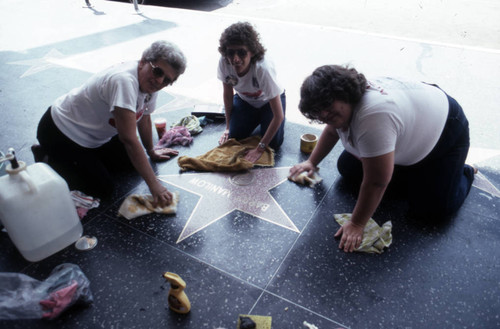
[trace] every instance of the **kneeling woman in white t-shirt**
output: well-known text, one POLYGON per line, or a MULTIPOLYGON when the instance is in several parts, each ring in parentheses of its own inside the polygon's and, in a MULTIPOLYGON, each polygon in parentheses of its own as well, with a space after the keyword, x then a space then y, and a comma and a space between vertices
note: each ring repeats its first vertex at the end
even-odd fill
POLYGON ((265 55, 266 50, 261 43, 259 35, 249 22, 240 22, 231 25, 222 33, 218 50, 222 56, 219 61, 218 72, 218 78, 223 82, 223 96, 226 118, 226 128, 219 141, 220 145, 229 138, 242 139, 250 136, 255 129, 260 125, 261 140, 257 148, 249 151, 244 158, 254 163, 259 159, 268 145, 277 151, 283 142, 284 134, 286 99, 284 90, 278 83, 273 63, 265 55))
POLYGON ((146 155, 153 161, 160 161, 168 159, 172 149, 154 150, 152 135, 151 113, 155 110, 158 91, 174 82, 185 71, 186 63, 185 55, 173 44, 163 41, 156 41, 144 51, 140 60, 118 64, 94 75, 81 86, 58 98, 46 112, 39 123, 37 134, 40 145, 33 147, 36 162, 44 159, 67 181, 70 188, 79 190, 95 197, 108 198, 114 190, 112 175, 116 170, 135 168, 147 184, 154 199, 155 205, 164 206, 171 201, 172 195, 157 179, 146 155), (137 137, 137 129, 141 138, 142 146, 137 137))
POLYGON ((380 78, 367 81, 365 77, 352 68, 333 65, 318 67, 304 82, 301 88, 300 110, 307 118, 326 124, 318 143, 308 160, 291 168, 291 176, 307 170, 311 174, 340 138, 345 149, 338 160, 338 168, 341 175, 352 182, 360 183, 359 195, 351 218, 335 235, 341 236, 340 247, 346 251, 352 251, 359 246, 362 240, 364 227, 377 208, 389 184, 405 188, 408 200, 410 214, 415 217, 435 220, 447 218, 459 209, 469 192, 474 178, 474 168, 465 164, 470 143, 468 122, 459 103, 436 86, 420 82, 412 82, 389 78, 380 78))

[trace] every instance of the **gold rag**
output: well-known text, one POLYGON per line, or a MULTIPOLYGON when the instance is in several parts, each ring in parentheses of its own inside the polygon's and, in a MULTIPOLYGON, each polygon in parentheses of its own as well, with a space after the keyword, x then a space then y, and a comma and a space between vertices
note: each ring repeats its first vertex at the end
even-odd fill
POLYGON ((178 164, 182 171, 190 170, 216 172, 228 172, 241 171, 250 169, 254 166, 270 167, 274 166, 274 151, 269 147, 267 147, 261 157, 256 163, 252 163, 244 159, 245 153, 249 150, 256 148, 261 138, 258 136, 253 136, 239 141, 232 139, 200 156, 194 157, 182 156, 178 158, 178 164))

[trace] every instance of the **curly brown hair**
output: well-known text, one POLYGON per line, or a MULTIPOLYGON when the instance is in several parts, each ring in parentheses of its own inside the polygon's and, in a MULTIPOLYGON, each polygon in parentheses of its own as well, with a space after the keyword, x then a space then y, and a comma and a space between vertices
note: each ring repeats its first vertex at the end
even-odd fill
POLYGON ((305 79, 300 89, 301 99, 299 105, 299 109, 304 116, 310 120, 318 122, 321 112, 329 107, 337 100, 346 102, 355 105, 360 101, 366 90, 367 86, 367 81, 364 75, 347 66, 331 65, 326 65, 316 68, 311 75, 305 79))
POLYGON ((224 58, 226 55, 227 47, 236 45, 247 46, 249 50, 253 55, 250 62, 254 63, 263 59, 265 54, 266 50, 260 41, 260 35, 249 22, 239 22, 231 25, 225 29, 220 38, 218 51, 224 58))

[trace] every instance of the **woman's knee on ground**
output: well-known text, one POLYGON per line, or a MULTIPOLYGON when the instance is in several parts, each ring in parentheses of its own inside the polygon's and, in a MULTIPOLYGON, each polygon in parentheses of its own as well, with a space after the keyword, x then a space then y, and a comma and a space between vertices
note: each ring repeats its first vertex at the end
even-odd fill
POLYGON ((348 180, 356 182, 361 182, 363 178, 363 170, 361 161, 346 151, 343 151, 339 157, 337 162, 337 166, 338 170, 342 177, 348 180))

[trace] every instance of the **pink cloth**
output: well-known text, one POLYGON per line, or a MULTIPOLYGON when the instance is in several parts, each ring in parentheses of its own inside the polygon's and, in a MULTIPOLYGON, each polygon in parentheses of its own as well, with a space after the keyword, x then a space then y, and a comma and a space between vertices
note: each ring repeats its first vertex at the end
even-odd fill
POLYGON ((45 313, 41 317, 51 319, 55 318, 70 305, 77 291, 78 286, 77 281, 73 280, 70 285, 57 291, 51 293, 49 299, 44 300, 40 301, 45 313))
POLYGON ((77 212, 78 215, 80 219, 83 219, 86 215, 89 210, 100 206, 100 199, 89 196, 79 191, 75 190, 70 192, 71 194, 72 199, 75 204, 77 212))
POLYGON ((156 149, 164 148, 173 145, 181 145, 185 146, 190 144, 193 140, 189 131, 186 127, 182 126, 176 126, 167 131, 159 141, 155 148, 156 149))

